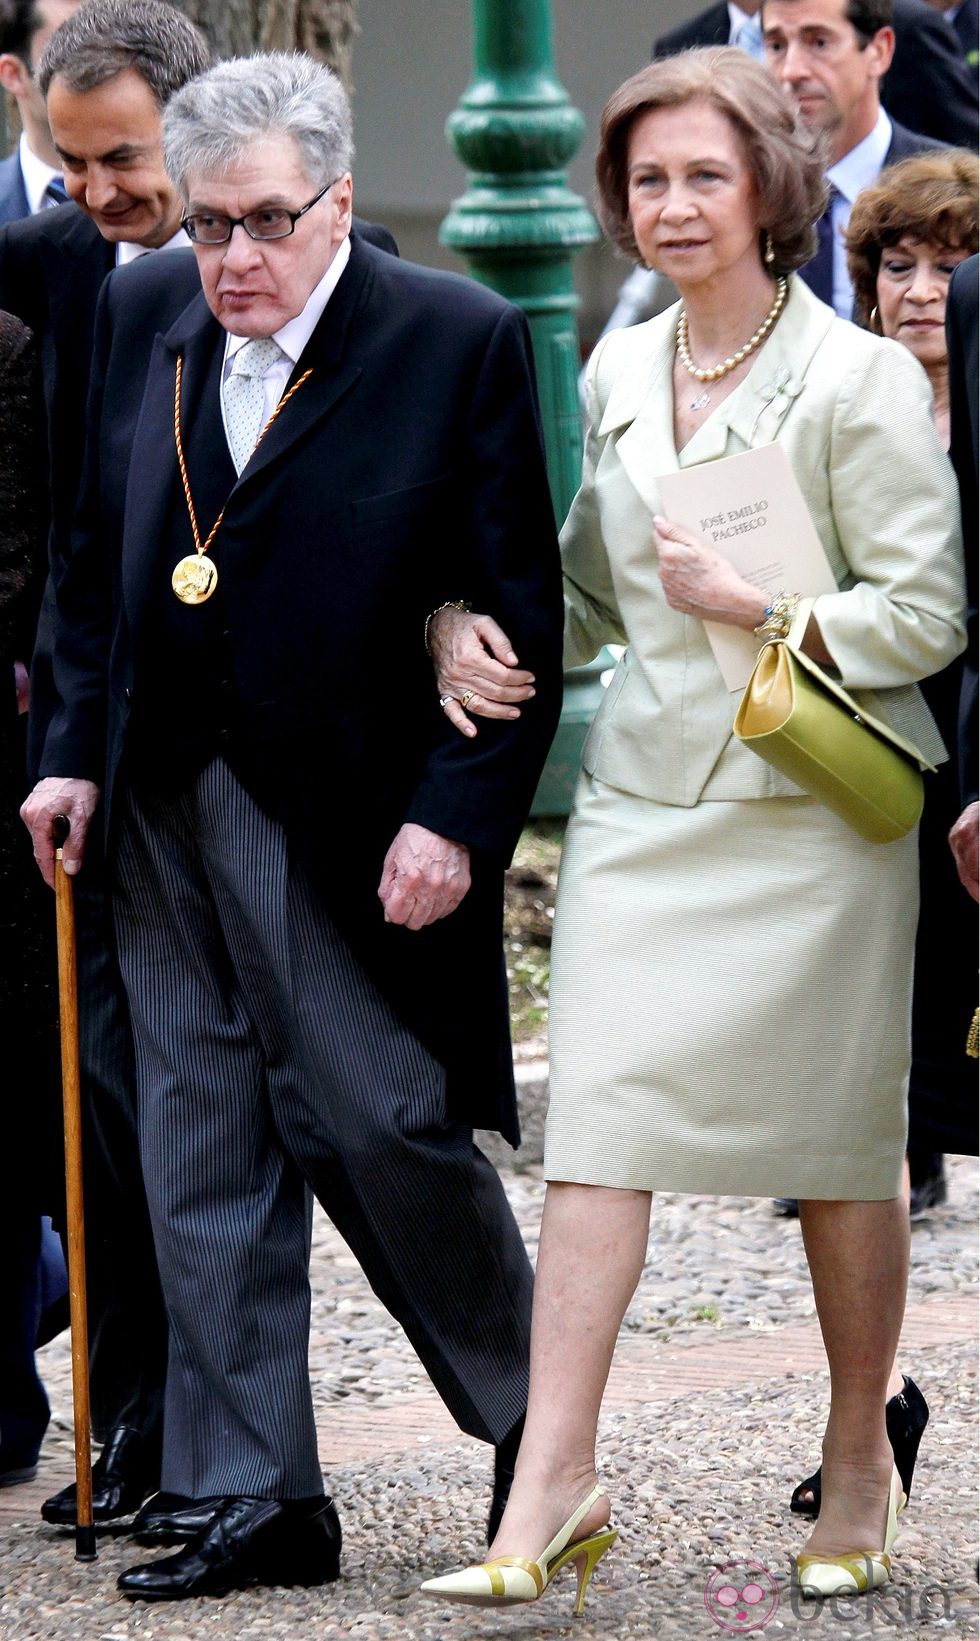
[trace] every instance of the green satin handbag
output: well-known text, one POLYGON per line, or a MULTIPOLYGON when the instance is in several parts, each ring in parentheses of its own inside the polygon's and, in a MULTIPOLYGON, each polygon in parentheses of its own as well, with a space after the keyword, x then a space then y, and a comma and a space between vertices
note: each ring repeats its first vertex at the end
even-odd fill
POLYGON ((756 754, 834 812, 870 843, 887 843, 905 836, 918 823, 924 801, 922 768, 931 768, 912 743, 867 712, 812 659, 781 638, 763 645, 741 701, 733 726, 735 736, 756 754))

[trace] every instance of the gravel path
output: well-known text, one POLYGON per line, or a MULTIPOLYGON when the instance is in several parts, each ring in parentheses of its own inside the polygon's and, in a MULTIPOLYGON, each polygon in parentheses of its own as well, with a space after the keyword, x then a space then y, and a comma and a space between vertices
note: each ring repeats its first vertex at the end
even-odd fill
MULTIPOLYGON (((318 1217, 313 1261, 314 1319, 311 1355, 322 1446, 332 1452, 327 1484, 338 1500, 346 1540, 341 1581, 312 1591, 263 1589, 169 1606, 130 1605, 114 1593, 117 1572, 146 1556, 124 1535, 104 1535, 94 1567, 74 1563, 71 1538, 39 1524, 36 1503, 70 1475, 69 1357, 64 1335, 42 1354, 54 1415, 38 1482, 0 1493, 1 1641, 280 1641, 351 1636, 361 1641, 481 1641, 482 1637, 676 1638, 748 1633, 753 1624, 704 1599, 716 1565, 752 1562, 767 1601, 766 1634, 856 1637, 976 1635, 977 1163, 950 1158, 950 1203, 914 1227, 909 1340, 904 1364, 922 1386, 932 1409, 909 1510, 898 1539, 895 1582, 873 1599, 801 1607, 789 1587, 789 1555, 801 1545, 805 1528, 787 1509, 789 1491, 816 1459, 826 1391, 797 1224, 775 1218, 768 1203, 729 1198, 656 1197, 647 1267, 625 1323, 621 1360, 603 1411, 600 1452, 622 1538, 593 1581, 585 1621, 572 1622, 572 1575, 568 1571, 536 1607, 501 1614, 430 1604, 417 1594, 420 1576, 478 1554, 488 1493, 489 1454, 450 1425, 401 1333, 370 1293, 339 1237, 318 1217)), ((543 1192, 531 1110, 529 1154, 503 1169, 508 1193, 533 1256, 543 1192)), ((531 1082, 524 1093, 534 1109, 542 1091, 531 1082)))

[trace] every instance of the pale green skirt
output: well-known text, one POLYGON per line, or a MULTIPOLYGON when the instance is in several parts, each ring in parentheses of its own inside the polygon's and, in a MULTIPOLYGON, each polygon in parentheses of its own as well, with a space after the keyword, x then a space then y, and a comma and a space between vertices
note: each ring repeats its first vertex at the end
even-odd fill
POLYGON ((794 797, 669 807, 627 794, 582 775, 566 839, 555 916, 550 1012, 551 1080, 545 1151, 546 1178, 656 1191, 873 1200, 898 1195, 905 1147, 912 965, 918 898, 916 835, 888 845, 867 844, 815 800, 794 797))

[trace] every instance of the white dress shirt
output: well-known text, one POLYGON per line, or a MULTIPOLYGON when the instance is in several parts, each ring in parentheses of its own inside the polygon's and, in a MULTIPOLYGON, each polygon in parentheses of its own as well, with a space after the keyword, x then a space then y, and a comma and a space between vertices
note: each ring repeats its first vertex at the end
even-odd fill
POLYGON ((26 135, 22 132, 19 139, 18 150, 20 167, 31 215, 59 203, 46 196, 46 189, 53 180, 63 184, 62 173, 37 156, 28 146, 26 135))
POLYGON ((860 192, 877 181, 884 164, 892 136, 892 124, 884 109, 879 109, 877 120, 870 133, 826 172, 827 179, 837 191, 832 210, 834 257, 833 288, 833 306, 840 318, 852 319, 854 299, 853 287, 847 272, 847 257, 844 236, 853 204, 860 192))
POLYGON ((129 242, 116 242, 116 267, 126 266, 151 251, 189 248, 191 243, 182 226, 173 236, 160 247, 151 247, 129 242))
MULTIPOLYGON (((282 351, 282 356, 269 366, 262 378, 264 397, 263 426, 271 415, 285 390, 286 385, 347 265, 350 255, 350 241, 347 237, 341 244, 326 271, 311 293, 302 311, 272 335, 282 351)), ((226 339, 223 372, 223 382, 230 377, 234 355, 250 338, 229 333, 226 339)), ((222 417, 224 426, 224 402, 222 398, 222 417)))

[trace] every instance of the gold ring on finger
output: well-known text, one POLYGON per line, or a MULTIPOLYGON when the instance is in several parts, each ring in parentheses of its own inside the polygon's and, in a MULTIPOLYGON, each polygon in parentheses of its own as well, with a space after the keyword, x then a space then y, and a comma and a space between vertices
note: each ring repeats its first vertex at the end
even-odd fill
POLYGON ((460 705, 465 709, 470 701, 472 700, 477 692, 471 690, 467 690, 460 696, 460 705))

